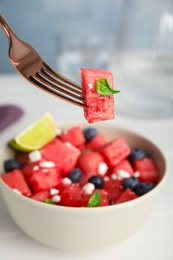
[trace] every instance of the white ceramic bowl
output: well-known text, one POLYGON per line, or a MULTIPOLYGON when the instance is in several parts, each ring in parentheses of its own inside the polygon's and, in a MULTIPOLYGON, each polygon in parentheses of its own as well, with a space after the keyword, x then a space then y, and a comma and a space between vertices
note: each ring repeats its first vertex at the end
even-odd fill
MULTIPOLYGON (((49 246, 65 250, 88 250, 97 249, 113 245, 127 238, 137 230, 145 222, 151 211, 163 186, 167 174, 166 169, 166 164, 165 159, 161 151, 150 141, 141 136, 122 128, 104 124, 106 123, 98 123, 93 126, 96 127, 110 139, 112 139, 117 136, 121 136, 125 138, 127 142, 131 147, 140 146, 144 147, 150 151, 158 167, 162 177, 158 185, 148 193, 134 200, 121 204, 103 207, 93 208, 75 208, 58 206, 41 203, 20 195, 16 193, 4 184, 0 178, 0 189, 10 214, 18 226, 28 235, 38 241, 49 246)), ((6 145, 0 149, 0 171, 3 172, 2 165, 4 160, 13 156, 13 152, 11 148, 6 145)), ((75 125, 75 123, 71 124, 65 123, 63 127, 67 128, 75 125)), ((88 126, 88 124, 83 124, 82 127, 88 126)))

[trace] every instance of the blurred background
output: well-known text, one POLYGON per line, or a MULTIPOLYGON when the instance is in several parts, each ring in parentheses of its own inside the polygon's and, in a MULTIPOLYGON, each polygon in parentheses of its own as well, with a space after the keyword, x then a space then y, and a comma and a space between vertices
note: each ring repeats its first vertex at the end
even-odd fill
MULTIPOLYGON (((121 93, 116 96, 116 108, 122 115, 145 118, 165 118, 173 116, 173 0, 167 0, 71 0, 33 0, 27 1, 17 0, 13 1, 9 0, 0 0, 0 12, 11 26, 19 37, 33 46, 44 60, 54 69, 76 81, 80 81, 78 73, 80 67, 89 67, 100 68, 109 70, 114 74, 115 82, 115 88, 120 89, 121 93)), ((0 74, 16 73, 13 68, 8 57, 8 42, 3 30, 0 30, 0 74)))
MULTIPOLYGON (((28 1, 18 0, 13 1, 9 0, 0 0, 0 12, 11 26, 13 30, 17 33, 17 35, 30 44, 37 50, 42 58, 52 67, 56 68, 56 58, 60 40, 57 36, 57 31, 61 28, 62 31, 68 27, 73 29, 74 25, 78 24, 78 25, 82 24, 81 31, 85 32, 89 28, 95 31, 96 35, 98 31, 102 33, 109 32, 114 36, 116 34, 116 30, 121 13, 121 10, 124 2, 120 0, 76 0, 68 1, 70 0, 32 0, 28 1)), ((8 73, 15 72, 8 58, 8 48, 7 39, 3 31, 0 29, 0 73, 8 73)), ((74 34, 74 38, 81 37, 74 34)))

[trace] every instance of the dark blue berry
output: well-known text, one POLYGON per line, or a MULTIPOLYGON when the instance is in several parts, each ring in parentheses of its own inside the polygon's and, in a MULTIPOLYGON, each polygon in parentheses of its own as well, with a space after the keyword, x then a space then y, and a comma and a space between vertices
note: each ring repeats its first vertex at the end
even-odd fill
POLYGON ((130 178, 126 178, 123 180, 123 184, 122 184, 124 189, 130 188, 130 189, 134 191, 136 187, 139 183, 139 182, 138 178, 134 177, 128 177, 130 178))
POLYGON ((102 177, 95 175, 94 175, 88 179, 88 182, 93 183, 95 186, 95 188, 100 189, 102 189, 104 185, 104 179, 102 177))
POLYGON ((128 158, 131 163, 134 163, 132 162, 136 159, 141 159, 149 156, 149 154, 147 150, 143 148, 132 148, 131 151, 130 156, 129 154, 128 158))
POLYGON ((141 182, 136 186, 135 190, 135 193, 139 196, 146 194, 148 192, 154 188, 154 185, 152 183, 148 182, 141 182))
POLYGON ((17 161, 13 159, 9 159, 4 162, 4 167, 6 172, 9 172, 15 169, 21 169, 22 167, 21 163, 20 163, 17 161))
POLYGON ((97 129, 90 127, 91 128, 87 128, 83 130, 83 132, 86 142, 90 141, 90 140, 98 134, 97 129))
POLYGON ((69 180, 70 178, 72 182, 79 182, 82 176, 82 171, 78 168, 74 168, 74 170, 73 168, 69 174, 69 180))

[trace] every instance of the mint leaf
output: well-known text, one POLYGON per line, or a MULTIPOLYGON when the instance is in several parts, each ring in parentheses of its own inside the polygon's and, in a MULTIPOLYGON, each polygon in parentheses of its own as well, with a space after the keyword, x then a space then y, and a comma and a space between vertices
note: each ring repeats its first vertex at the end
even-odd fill
POLYGON ((50 204, 55 204, 51 199, 48 199, 44 200, 45 203, 50 204))
POLYGON ((90 198, 88 202, 87 208, 88 207, 95 207, 99 206, 100 202, 101 202, 101 198, 100 193, 99 191, 96 191, 90 198))
POLYGON ((97 78, 96 81, 96 89, 97 93, 102 95, 104 96, 108 96, 121 92, 118 90, 114 90, 111 85, 111 83, 105 78, 103 78, 99 80, 97 78))

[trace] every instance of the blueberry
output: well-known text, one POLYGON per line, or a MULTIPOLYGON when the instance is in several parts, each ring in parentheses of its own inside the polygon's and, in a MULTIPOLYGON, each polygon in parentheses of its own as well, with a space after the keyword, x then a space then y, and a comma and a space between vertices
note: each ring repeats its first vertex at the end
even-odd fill
POLYGON ((128 177, 130 178, 126 178, 123 180, 123 184, 122 184, 124 189, 130 188, 130 189, 134 191, 136 187, 139 183, 139 180, 135 177, 128 177))
POLYGON ((4 162, 4 167, 6 172, 9 172, 15 169, 21 169, 22 167, 21 163, 20 163, 17 161, 13 159, 9 159, 4 162))
POLYGON ((92 138, 98 134, 97 129, 90 127, 91 128, 87 128, 83 130, 83 132, 86 142, 90 141, 92 138))
POLYGON ((104 179, 102 177, 95 175, 94 175, 88 179, 88 182, 93 183, 95 186, 95 188, 100 189, 102 189, 104 185, 104 179))
POLYGON ((135 190, 135 193, 139 196, 146 194, 148 192, 154 188, 154 185, 152 183, 148 182, 141 182, 136 186, 135 190))
POLYGON ((73 182, 79 182, 82 176, 82 171, 78 168, 74 168, 74 170, 73 168, 69 174, 69 179, 73 182))
POLYGON ((128 158, 131 163, 134 163, 132 162, 136 159, 141 159, 149 156, 149 154, 147 150, 143 148, 132 148, 131 151, 130 156, 129 154, 128 158))

